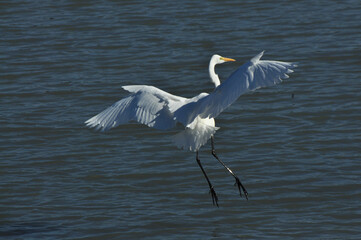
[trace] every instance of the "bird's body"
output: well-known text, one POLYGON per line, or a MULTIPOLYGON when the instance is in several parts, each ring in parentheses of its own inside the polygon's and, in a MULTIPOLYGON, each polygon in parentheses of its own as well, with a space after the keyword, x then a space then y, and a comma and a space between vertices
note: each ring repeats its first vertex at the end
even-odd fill
POLYGON ((291 63, 275 61, 261 61, 262 52, 236 70, 221 85, 217 74, 214 70, 216 64, 235 60, 217 55, 213 55, 209 65, 209 71, 210 77, 215 86, 215 90, 211 93, 202 93, 192 98, 186 98, 174 95, 152 86, 138 85, 123 86, 122 88, 131 93, 130 96, 120 100, 102 112, 86 121, 87 126, 102 130, 106 130, 131 121, 135 121, 160 130, 167 130, 173 128, 178 123, 184 124, 185 129, 174 136, 174 141, 177 146, 184 149, 197 152, 197 161, 206 177, 212 193, 213 202, 218 206, 217 201, 217 197, 211 184, 202 167, 198 158, 198 150, 202 146, 210 139, 212 140, 212 153, 235 178, 239 189, 242 188, 247 198, 247 193, 237 177, 233 173, 215 154, 214 147, 213 136, 219 127, 216 127, 214 118, 246 92, 281 82, 283 78, 288 78, 287 74, 293 72, 291 68, 297 66, 291 63))

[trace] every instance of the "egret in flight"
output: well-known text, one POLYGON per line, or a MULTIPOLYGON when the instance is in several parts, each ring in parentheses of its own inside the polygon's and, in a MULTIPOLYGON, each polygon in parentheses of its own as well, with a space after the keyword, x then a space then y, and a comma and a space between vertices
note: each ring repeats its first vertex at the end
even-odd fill
POLYGON ((215 65, 227 62, 231 62, 236 60, 217 55, 213 55, 209 64, 209 73, 211 81, 215 84, 215 90, 211 93, 201 93, 192 98, 186 98, 174 95, 152 86, 142 85, 134 85, 122 86, 123 89, 131 93, 129 96, 120 100, 97 115, 87 120, 85 123, 88 127, 94 127, 98 130, 104 131, 129 122, 134 121, 161 130, 167 130, 175 127, 178 122, 184 125, 185 129, 174 136, 174 141, 177 146, 186 150, 196 152, 196 160, 208 183, 212 199, 214 205, 218 206, 218 198, 214 189, 202 165, 198 156, 199 149, 210 139, 211 141, 212 154, 235 179, 241 198, 243 193, 248 200, 248 194, 245 188, 237 176, 219 158, 216 154, 214 146, 214 134, 219 128, 215 126, 215 118, 225 109, 238 99, 239 96, 249 91, 279 83, 284 79, 288 78, 288 74, 293 72, 292 68, 297 66, 288 62, 260 60, 264 52, 261 52, 236 70, 221 84, 219 78, 215 71, 215 65))

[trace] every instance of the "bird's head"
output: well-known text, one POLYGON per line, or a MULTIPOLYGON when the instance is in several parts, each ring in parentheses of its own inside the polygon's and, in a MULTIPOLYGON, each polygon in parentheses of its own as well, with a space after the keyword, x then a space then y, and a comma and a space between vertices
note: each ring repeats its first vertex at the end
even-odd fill
POLYGON ((223 57, 219 55, 215 54, 216 55, 213 55, 209 64, 209 72, 211 80, 215 85, 215 87, 219 86, 220 85, 220 81, 218 76, 215 72, 215 65, 225 63, 223 62, 227 62, 236 61, 236 60, 229 58, 223 57))
POLYGON ((225 62, 236 61, 235 59, 223 57, 219 55, 216 54, 212 56, 211 63, 212 61, 215 65, 217 64, 221 64, 225 62))

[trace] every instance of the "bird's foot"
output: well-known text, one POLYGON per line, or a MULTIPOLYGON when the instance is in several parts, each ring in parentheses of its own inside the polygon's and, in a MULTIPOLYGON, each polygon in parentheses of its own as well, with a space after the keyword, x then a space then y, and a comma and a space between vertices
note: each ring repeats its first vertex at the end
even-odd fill
POLYGON ((247 191, 237 176, 236 178, 235 176, 236 182, 234 185, 236 186, 236 184, 239 190, 241 198, 242 196, 242 190, 246 198, 247 201, 248 199, 248 193, 247 191))
POLYGON ((218 202, 218 198, 214 189, 212 185, 210 188, 209 194, 210 193, 212 197, 212 198, 213 205, 217 205, 215 206, 219 207, 218 202))

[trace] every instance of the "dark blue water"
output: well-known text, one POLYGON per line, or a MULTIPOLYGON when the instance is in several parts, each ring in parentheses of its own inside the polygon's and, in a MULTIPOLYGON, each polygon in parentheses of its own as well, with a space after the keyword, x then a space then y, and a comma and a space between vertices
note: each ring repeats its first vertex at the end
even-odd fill
POLYGON ((361 159, 361 30, 361 2, 355 1, 99 1, 1 1, 0 6, 0 136, 0 237, 4 239, 360 239, 361 159), (237 59, 237 63, 218 66, 216 70, 223 81, 236 67, 265 49, 264 59, 297 62, 299 66, 289 79, 279 85, 244 95, 215 120, 220 129, 215 136, 217 154, 238 175, 249 192, 249 201, 240 198, 233 179, 211 155, 209 143, 201 149, 200 157, 219 197, 220 208, 212 206, 207 184, 195 160, 195 154, 177 149, 170 140, 177 131, 163 132, 139 125, 129 124, 105 133, 95 132, 84 127, 83 122, 126 95, 121 85, 140 84, 153 85, 177 95, 191 97, 201 92, 211 92, 213 87, 208 78, 208 61, 214 53, 237 59))

